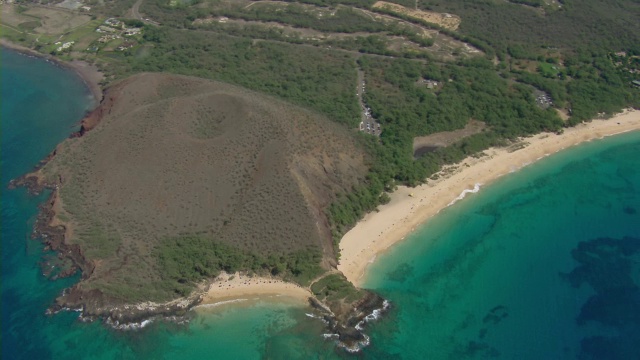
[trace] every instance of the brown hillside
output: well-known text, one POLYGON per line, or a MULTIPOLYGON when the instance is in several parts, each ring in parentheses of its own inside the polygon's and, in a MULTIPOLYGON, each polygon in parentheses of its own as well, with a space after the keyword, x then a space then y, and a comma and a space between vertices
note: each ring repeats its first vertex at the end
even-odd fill
MULTIPOLYGON (((57 155, 42 171, 49 181, 61 179, 58 219, 68 224, 68 242, 80 245, 88 259, 96 264, 93 274, 79 285, 87 290, 96 289, 114 297, 127 298, 131 289, 144 289, 159 281, 157 259, 152 256, 160 241, 168 237, 194 234, 263 255, 289 253, 314 246, 322 250, 325 267, 336 264, 332 244, 323 211, 337 193, 348 190, 362 178, 366 171, 364 151, 356 146, 348 130, 319 115, 272 98, 231 85, 189 77, 159 74, 140 74, 126 80, 110 89, 106 94, 101 121, 94 129, 61 145, 57 155)), ((165 298, 161 291, 150 298, 165 298)), ((139 293, 135 298, 146 297, 139 293)))

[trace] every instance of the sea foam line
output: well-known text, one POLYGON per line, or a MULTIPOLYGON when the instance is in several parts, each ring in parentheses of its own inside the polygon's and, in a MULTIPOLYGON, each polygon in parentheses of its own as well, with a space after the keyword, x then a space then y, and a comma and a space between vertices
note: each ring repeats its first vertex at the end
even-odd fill
POLYGON ((384 300, 383 303, 383 307, 378 309, 374 309, 371 314, 368 315, 363 318, 355 327, 357 330, 361 331, 364 329, 364 325, 368 322, 374 321, 380 318, 383 312, 387 310, 389 308, 390 304, 388 300, 384 300))
POLYGON ((241 298, 239 299, 227 300, 209 304, 204 304, 193 307, 193 309, 200 308, 212 308, 227 304, 235 303, 240 302, 246 301, 249 299, 241 298))
POLYGON ((458 201, 463 199, 467 194, 471 193, 475 193, 479 192, 480 189, 482 184, 480 183, 476 183, 473 189, 466 189, 462 191, 460 195, 450 202, 447 206, 450 206, 454 204, 458 201))
POLYGON ((305 313, 306 316, 310 318, 321 320, 324 324, 328 325, 330 323, 322 316, 321 316, 309 313, 305 313))
POLYGON ((114 329, 121 330, 137 330, 141 329, 145 327, 153 322, 153 320, 151 319, 144 320, 138 323, 134 322, 135 323, 124 323, 122 324, 117 321, 113 321, 109 318, 108 320, 107 318, 107 323, 113 327, 114 329))
POLYGON ((364 338, 363 340, 357 342, 353 345, 349 346, 341 342, 339 342, 339 346, 345 349, 347 352, 352 353, 357 353, 365 347, 369 346, 370 344, 370 337, 365 334, 362 334, 364 338))

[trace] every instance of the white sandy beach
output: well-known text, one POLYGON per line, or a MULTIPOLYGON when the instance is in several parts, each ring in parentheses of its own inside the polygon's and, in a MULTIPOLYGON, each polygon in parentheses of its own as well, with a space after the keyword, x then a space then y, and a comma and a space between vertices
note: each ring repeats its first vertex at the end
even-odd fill
POLYGON ((278 296, 286 297, 306 304, 308 298, 312 296, 311 292, 307 289, 293 283, 286 282, 280 279, 265 277, 250 277, 239 273, 231 274, 227 274, 223 273, 212 282, 202 301, 201 305, 222 304, 231 302, 240 299, 251 299, 278 296))
POLYGON ((430 180, 425 184, 414 188, 400 187, 392 194, 390 203, 379 207, 380 211, 368 214, 351 230, 340 241, 341 258, 338 268, 356 287, 362 284, 366 268, 377 256, 394 244, 402 240, 418 226, 455 201, 466 190, 477 190, 479 186, 484 186, 503 175, 514 171, 541 158, 571 146, 587 141, 634 130, 640 130, 640 110, 628 110, 607 120, 596 120, 567 129, 562 134, 544 133, 531 137, 522 139, 526 146, 511 152, 507 149, 493 148, 484 152, 488 155, 480 158, 467 158, 461 163, 443 170, 438 180, 430 180))

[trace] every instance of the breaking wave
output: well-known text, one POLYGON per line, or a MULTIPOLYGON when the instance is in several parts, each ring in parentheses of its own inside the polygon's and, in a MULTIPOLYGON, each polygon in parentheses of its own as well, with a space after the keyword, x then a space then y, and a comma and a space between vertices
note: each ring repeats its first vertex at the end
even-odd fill
POLYGON ((109 318, 105 322, 110 325, 115 329, 120 330, 138 330, 143 328, 147 326, 153 322, 153 320, 151 319, 147 319, 140 322, 126 323, 121 324, 117 321, 118 320, 114 321, 109 318))
POLYGON ((467 194, 471 193, 475 193, 479 192, 480 189, 482 184, 480 183, 476 183, 473 189, 466 189, 462 191, 460 195, 450 202, 447 206, 450 206, 454 204, 458 201, 463 199, 467 194))
MULTIPOLYGON (((341 341, 338 341, 338 346, 344 349, 350 353, 358 353, 364 348, 371 344, 370 337, 362 332, 366 323, 374 321, 380 318, 385 311, 389 309, 391 303, 387 300, 384 300, 381 308, 372 310, 372 313, 364 317, 355 327, 362 335, 363 339, 352 344, 347 344, 341 341)), ((340 340, 334 335, 338 334, 322 334, 327 339, 335 339, 340 340)))
POLYGON ((368 322, 374 321, 380 318, 383 312, 387 310, 389 308, 390 304, 388 300, 384 300, 383 303, 383 307, 378 309, 373 310, 372 313, 366 316, 357 324, 356 324, 355 328, 360 331, 363 331, 364 327, 364 325, 368 322))
POLYGON ((341 342, 339 344, 340 347, 344 348, 347 352, 352 353, 356 353, 360 352, 363 348, 368 346, 369 344, 370 346, 370 337, 365 334, 362 334, 364 338, 363 340, 357 342, 352 345, 348 345, 341 342))
POLYGON ((239 298, 241 299, 236 299, 224 301, 217 302, 215 303, 198 305, 194 307, 193 308, 193 309, 200 308, 212 308, 228 304, 242 302, 246 301, 249 299, 239 298))

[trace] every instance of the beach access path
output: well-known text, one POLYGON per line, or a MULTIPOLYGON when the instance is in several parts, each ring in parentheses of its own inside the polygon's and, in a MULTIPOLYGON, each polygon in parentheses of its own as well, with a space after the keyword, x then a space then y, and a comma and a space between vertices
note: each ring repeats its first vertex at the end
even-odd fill
POLYGON ((514 148, 492 148, 485 151, 486 155, 478 158, 470 157, 458 164, 447 167, 440 172, 437 180, 429 180, 423 185, 413 188, 401 186, 390 195, 391 201, 387 204, 378 207, 379 211, 369 213, 350 230, 342 239, 340 243, 341 256, 338 268, 354 285, 361 286, 365 279, 365 271, 368 265, 374 261, 377 255, 385 251, 394 244, 402 240, 424 222, 462 197, 468 192, 474 192, 501 176, 515 171, 544 157, 580 143, 629 131, 640 130, 640 110, 629 109, 607 120, 595 120, 566 129, 562 134, 544 133, 521 139, 521 146, 514 148))

